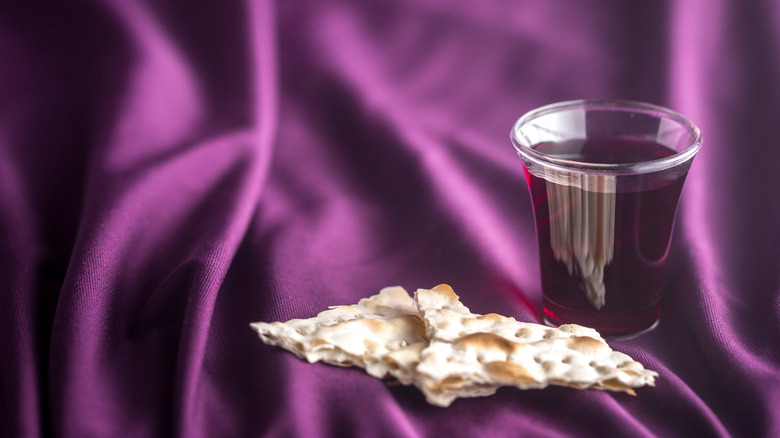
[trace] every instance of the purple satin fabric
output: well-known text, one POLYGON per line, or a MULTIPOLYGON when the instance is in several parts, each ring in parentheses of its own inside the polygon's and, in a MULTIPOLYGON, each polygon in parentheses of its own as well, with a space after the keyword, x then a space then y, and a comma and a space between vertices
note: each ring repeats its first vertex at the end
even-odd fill
POLYGON ((264 436, 268 437, 391 436, 780 436, 780 147, 780 7, 776 3, 697 0, 682 2, 541 2, 361 1, 133 2, 100 0, 74 3, 6 2, 0 13, 0 436, 264 436), (522 113, 544 104, 576 98, 624 98, 661 104, 682 112, 700 126, 706 139, 686 182, 677 218, 661 325, 649 334, 611 344, 660 373, 656 388, 639 388, 638 396, 561 388, 526 391, 504 388, 493 397, 459 400, 446 410, 429 405, 414 387, 391 386, 358 370, 306 363, 257 339, 248 323, 310 317, 332 304, 351 304, 392 284, 412 290, 448 282, 475 313, 495 312, 538 323, 541 300, 532 208, 519 160, 509 141, 509 128, 522 113))

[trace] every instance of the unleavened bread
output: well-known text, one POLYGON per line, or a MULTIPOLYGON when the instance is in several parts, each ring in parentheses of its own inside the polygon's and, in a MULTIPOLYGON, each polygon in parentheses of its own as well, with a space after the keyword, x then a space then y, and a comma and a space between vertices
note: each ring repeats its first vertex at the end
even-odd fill
POLYGON ((572 324, 555 328, 523 322, 493 313, 484 315, 475 314, 463 305, 450 286, 441 285, 430 289, 418 289, 413 299, 402 287, 389 287, 350 306, 334 306, 312 318, 270 323, 259 322, 250 324, 265 343, 281 347, 312 363, 320 361, 339 366, 356 366, 366 369, 368 374, 380 378, 391 376, 406 385, 414 384, 424 393, 427 401, 438 406, 449 406, 456 398, 492 395, 500 386, 513 386, 521 389, 542 388, 551 385, 619 391, 634 394, 633 388, 646 385, 652 386, 657 373, 646 369, 628 356, 611 349, 596 330, 572 324))
POLYGON ((543 388, 549 385, 567 386, 579 389, 592 388, 626 392, 633 395, 633 388, 653 384, 657 373, 646 369, 627 355, 611 349, 596 330, 573 324, 563 325, 557 328, 522 322, 493 313, 484 315, 471 313, 449 286, 441 285, 431 289, 418 289, 414 296, 425 326, 429 344, 421 353, 421 359, 416 369, 415 382, 431 404, 447 406, 458 397, 490 395, 500 386, 512 386, 522 389, 543 388))
POLYGON ((312 318, 269 323, 260 322, 249 324, 265 343, 281 347, 312 363, 320 361, 339 366, 356 366, 366 369, 368 374, 380 378, 391 376, 408 385, 413 382, 413 373, 420 356, 420 352, 428 343, 425 337, 425 329, 414 300, 404 288, 396 286, 384 288, 376 295, 361 299, 356 305, 334 306, 312 318))

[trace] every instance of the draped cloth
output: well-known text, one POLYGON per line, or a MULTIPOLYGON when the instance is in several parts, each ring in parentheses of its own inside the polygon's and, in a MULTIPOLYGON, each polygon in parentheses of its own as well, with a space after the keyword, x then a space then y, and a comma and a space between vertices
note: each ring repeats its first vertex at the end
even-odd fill
POLYGON ((780 436, 780 170, 780 81, 780 6, 771 2, 688 1, 626 2, 384 0, 185 2, 97 0, 82 2, 5 2, 0 12, 0 436, 262 436, 266 437, 387 436, 780 436), (539 323, 541 292, 532 208, 521 164, 509 140, 509 128, 522 113, 547 103, 580 98, 632 99, 668 106, 688 116, 701 128, 705 140, 683 189, 672 242, 660 325, 648 334, 610 344, 660 373, 655 388, 639 388, 637 396, 562 388, 522 391, 505 388, 492 397, 459 400, 447 409, 430 406, 414 387, 394 386, 353 369, 308 363, 259 341, 248 323, 310 317, 332 305, 354 303, 386 286, 400 285, 410 290, 448 282, 475 313, 495 312, 539 323))

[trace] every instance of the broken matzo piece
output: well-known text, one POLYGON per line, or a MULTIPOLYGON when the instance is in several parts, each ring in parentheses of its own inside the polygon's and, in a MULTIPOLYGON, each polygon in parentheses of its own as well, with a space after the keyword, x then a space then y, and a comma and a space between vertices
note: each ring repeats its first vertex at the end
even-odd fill
POLYGON ((480 315, 471 313, 449 286, 441 285, 431 289, 419 289, 414 296, 424 323, 429 344, 421 353, 421 360, 416 369, 415 383, 423 392, 430 403, 441 406, 449 406, 456 398, 490 395, 500 386, 514 386, 521 389, 543 388, 549 385, 613 390, 635 394, 632 388, 647 385, 653 385, 657 372, 648 370, 625 354, 612 350, 595 330, 572 324, 553 328, 521 321, 495 314, 480 315))
POLYGON ((365 368, 368 374, 380 378, 390 375, 405 384, 410 384, 422 349, 427 345, 423 324, 418 313, 416 303, 405 289, 396 286, 382 289, 377 295, 361 299, 357 304, 348 306, 334 306, 312 318, 269 323, 259 322, 250 324, 264 343, 281 347, 312 363, 320 361, 339 366, 354 366, 365 368))

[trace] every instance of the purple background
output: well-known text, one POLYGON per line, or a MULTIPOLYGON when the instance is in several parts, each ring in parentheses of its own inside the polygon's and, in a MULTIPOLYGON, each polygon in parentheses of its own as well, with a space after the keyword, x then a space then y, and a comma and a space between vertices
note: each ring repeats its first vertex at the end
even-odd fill
POLYGON ((438 436, 780 436, 780 147, 780 6, 777 2, 706 0, 678 2, 351 1, 215 2, 97 0, 81 2, 5 2, 0 12, 0 434, 10 436, 438 436), (546 103, 578 98, 620 98, 648 101, 681 111, 701 127, 705 140, 684 188, 676 226, 661 325, 648 335, 612 344, 660 373, 656 388, 640 388, 637 396, 560 388, 532 391, 503 389, 490 398, 458 400, 448 409, 429 406, 415 388, 388 385, 358 370, 307 364, 287 352, 261 344, 248 322, 310 317, 332 304, 350 304, 391 284, 414 289, 448 282, 475 313, 496 312, 538 322, 541 299, 531 204, 519 160, 509 141, 509 128, 522 113, 546 103))

